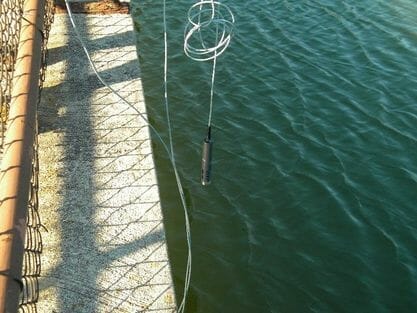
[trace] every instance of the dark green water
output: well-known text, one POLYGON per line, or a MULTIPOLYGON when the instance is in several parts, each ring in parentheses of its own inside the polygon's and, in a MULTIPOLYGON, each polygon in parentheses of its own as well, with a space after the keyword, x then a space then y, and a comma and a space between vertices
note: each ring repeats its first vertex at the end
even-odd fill
MULTIPOLYGON (((199 182, 201 144, 208 112, 210 65, 191 61, 182 53, 183 35, 187 10, 194 1, 168 1, 167 10, 169 29, 169 89, 176 154, 190 209, 193 245, 193 271, 187 312, 209 313, 320 312, 417 312, 417 3, 413 0, 380 1, 376 0, 350 1, 335 0, 297 1, 259 1, 225 1, 233 10, 237 19, 234 39, 230 47, 219 59, 216 86, 214 120, 214 181, 208 188, 202 188, 199 182)), ((162 1, 140 0, 132 11, 138 32, 138 44, 146 102, 152 123, 166 136, 166 123, 164 118, 162 68, 163 60, 162 1)), ((169 162, 160 144, 155 140, 154 145, 176 290, 180 298, 183 285, 186 253, 183 215, 169 162)))

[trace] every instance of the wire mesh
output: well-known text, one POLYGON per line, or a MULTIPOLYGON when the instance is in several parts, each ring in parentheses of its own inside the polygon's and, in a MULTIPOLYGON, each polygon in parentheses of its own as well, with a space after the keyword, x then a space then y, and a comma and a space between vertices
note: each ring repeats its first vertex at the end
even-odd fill
MULTIPOLYGON (((37 124, 36 129, 33 150, 31 187, 28 202, 27 224, 22 273, 23 290, 19 308, 19 312, 37 312, 36 305, 39 295, 39 285, 38 281, 41 271, 42 236, 40 231, 42 227, 39 211, 38 191, 39 187, 38 172, 39 174, 38 147, 38 141, 37 124)), ((18 49, 19 43, 19 37, 23 15, 23 7, 25 0, 0 0, 0 116, 0 162, 1 164, 4 145, 4 136, 7 129, 7 122, 10 106, 13 77, 18 49)), ((54 11, 54 0, 45 0, 45 12, 43 29, 38 29, 42 34, 43 41, 41 47, 41 65, 39 87, 41 90, 45 77, 47 53, 47 41, 50 28, 53 21, 54 11)))
POLYGON ((4 136, 6 129, 6 125, 11 97, 12 82, 18 47, 21 23, 22 19, 23 0, 1 0, 0 5, 0 76, 0 163, 2 158, 2 152, 4 144, 4 136))
MULTIPOLYGON (((38 280, 41 273, 41 264, 42 242, 41 230, 42 225, 39 213, 39 201, 38 197, 39 183, 39 170, 38 147, 38 118, 36 115, 36 130, 33 149, 34 149, 32 164, 32 175, 30 192, 28 204, 27 227, 26 231, 25 250, 22 273, 23 290, 19 312, 37 312, 36 303, 39 297, 39 284, 38 280)), ((45 79, 47 60, 47 44, 49 31, 53 21, 54 13, 54 0, 45 0, 45 7, 44 23, 42 32, 41 59, 41 66, 39 86, 40 89, 38 102, 39 102, 43 83, 45 79)))

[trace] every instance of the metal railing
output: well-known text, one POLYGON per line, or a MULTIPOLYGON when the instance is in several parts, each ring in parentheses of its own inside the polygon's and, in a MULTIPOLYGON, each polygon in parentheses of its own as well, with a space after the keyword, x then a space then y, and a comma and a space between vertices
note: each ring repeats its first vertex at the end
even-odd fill
POLYGON ((0 0, 0 142, 0 282, 0 312, 36 312, 36 303, 39 295, 38 280, 41 268, 40 255, 42 251, 41 222, 38 209, 38 171, 37 106, 44 77, 46 64, 46 45, 49 31, 53 18, 54 0, 0 0))

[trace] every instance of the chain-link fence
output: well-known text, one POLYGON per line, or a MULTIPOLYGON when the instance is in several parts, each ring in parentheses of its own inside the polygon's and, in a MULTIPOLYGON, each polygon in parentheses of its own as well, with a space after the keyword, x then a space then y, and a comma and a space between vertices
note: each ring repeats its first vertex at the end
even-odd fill
MULTIPOLYGON (((19 36, 23 18, 23 7, 26 0, 0 0, 0 94, 0 165, 3 158, 4 142, 11 100, 11 96, 13 85, 13 78, 16 65, 16 58, 18 53, 19 41, 19 36)), ((34 140, 32 166, 32 175, 28 203, 27 225, 25 244, 25 252, 23 258, 22 280, 23 286, 19 312, 36 312, 36 304, 39 293, 39 288, 38 280, 41 270, 41 264, 40 255, 42 251, 42 239, 40 231, 42 226, 38 209, 38 173, 39 169, 38 154, 37 125, 34 140)), ((54 0, 44 0, 45 6, 44 24, 42 29, 38 29, 42 36, 41 55, 41 70, 40 75, 39 88, 42 88, 45 73, 47 50, 46 48, 49 30, 53 20, 54 8, 54 0)))
POLYGON ((11 97, 12 82, 18 47, 23 7, 23 0, 1 0, 0 5, 0 76, 0 163, 2 158, 2 152, 4 144, 4 134, 6 129, 6 125, 11 97))

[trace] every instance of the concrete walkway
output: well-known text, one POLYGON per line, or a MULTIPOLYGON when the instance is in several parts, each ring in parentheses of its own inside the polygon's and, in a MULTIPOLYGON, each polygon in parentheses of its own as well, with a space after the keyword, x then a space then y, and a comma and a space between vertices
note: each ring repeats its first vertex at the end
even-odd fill
MULTIPOLYGON (((49 64, 40 107, 40 207, 42 221, 48 231, 43 231, 43 245, 41 289, 38 309, 38 313, 115 312, 175 312, 175 300, 170 267, 168 258, 158 189, 148 128, 136 112, 123 103, 106 88, 101 85, 90 68, 66 14, 55 15, 49 42, 49 64)), ((77 15, 76 20, 99 69, 106 80, 141 111, 145 110, 133 31, 130 15, 77 15)))

